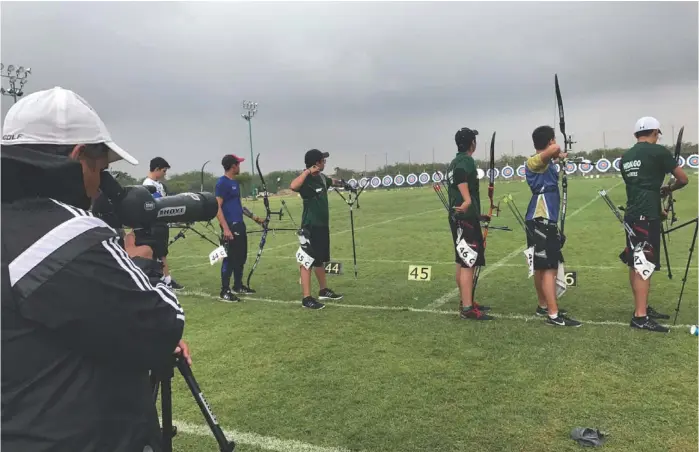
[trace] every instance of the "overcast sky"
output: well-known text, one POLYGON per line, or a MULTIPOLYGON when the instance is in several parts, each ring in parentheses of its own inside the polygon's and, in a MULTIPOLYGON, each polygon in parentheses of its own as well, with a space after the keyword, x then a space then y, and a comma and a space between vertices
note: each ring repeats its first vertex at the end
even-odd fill
MULTIPOLYGON (((150 158, 163 155, 177 173, 199 168, 207 159, 212 161, 206 170, 220 172, 220 158, 230 151, 250 159, 247 124, 241 117, 241 101, 248 98, 260 104, 253 122, 253 144, 263 171, 303 168, 303 153, 314 146, 330 152, 329 167, 342 166, 363 170, 366 153, 369 169, 399 161, 431 162, 433 147, 437 161, 448 161, 455 151, 454 132, 463 125, 480 130, 479 158, 492 132, 497 130, 496 153, 511 153, 530 154, 532 129, 555 121, 554 72, 559 74, 569 132, 574 134, 577 149, 631 145, 634 122, 643 115, 656 116, 664 126, 665 144, 672 141, 672 126, 685 125, 685 140, 697 142, 698 61, 697 2, 409 2, 256 3, 144 2, 3 2, 1 13, 1 62, 32 67, 26 92, 61 86, 79 92, 99 113, 116 141, 140 160, 140 166, 117 165, 136 176, 146 175, 150 158)), ((2 106, 3 119, 12 101, 5 97, 2 106)))

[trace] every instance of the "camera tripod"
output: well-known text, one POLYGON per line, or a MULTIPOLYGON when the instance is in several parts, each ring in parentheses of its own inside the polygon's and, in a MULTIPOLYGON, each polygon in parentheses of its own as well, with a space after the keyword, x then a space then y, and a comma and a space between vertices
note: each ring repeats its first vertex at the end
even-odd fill
MULTIPOLYGON (((694 232, 691 244, 689 250, 689 254, 685 270, 680 293, 674 319, 673 325, 676 324, 681 302, 685 286, 687 279, 688 273, 692 258, 696 242, 697 237, 697 233, 699 229, 699 217, 698 217, 691 220, 680 225, 664 231, 661 233, 668 234, 673 231, 680 229, 693 223, 695 224, 694 232)), ((665 238, 663 234, 663 240, 665 238)))
POLYGON ((161 388, 162 424, 162 452, 172 452, 172 439, 177 433, 172 423, 172 398, 171 381, 174 376, 174 367, 177 367, 184 379, 200 409, 219 446, 220 452, 233 452, 236 445, 234 441, 228 441, 215 416, 212 412, 187 362, 183 359, 181 355, 174 356, 174 365, 162 373, 154 374, 152 377, 154 381, 153 390, 154 403, 157 402, 158 391, 159 385, 161 388))

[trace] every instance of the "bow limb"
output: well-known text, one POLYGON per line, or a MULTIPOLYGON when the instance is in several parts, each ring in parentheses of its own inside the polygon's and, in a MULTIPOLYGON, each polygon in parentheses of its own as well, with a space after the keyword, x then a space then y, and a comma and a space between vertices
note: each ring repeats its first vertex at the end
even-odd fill
POLYGON ((263 201, 266 212, 265 220, 263 220, 261 237, 255 262, 251 268, 247 278, 247 287, 250 287, 250 283, 251 277, 259 262, 262 254, 263 249, 266 243, 266 239, 269 229, 269 224, 272 213, 269 206, 268 194, 266 184, 259 165, 259 160, 260 154, 258 154, 255 163, 261 183, 261 188, 263 191, 263 201))
MULTIPOLYGON (((564 139, 564 152, 567 153, 572 150, 572 143, 569 137, 566 133, 563 103, 558 78, 556 73, 555 78, 555 92, 557 100, 559 119, 559 127, 564 139)), ((559 230, 562 236, 564 232, 565 220, 567 209, 567 194, 568 188, 566 167, 567 163, 565 159, 560 159, 561 170, 561 176, 562 196, 560 210, 560 223, 559 230)))
POLYGON ((495 179, 494 168, 494 148, 496 132, 493 132, 490 148, 489 177, 488 195, 489 201, 489 208, 487 217, 485 221, 483 236, 483 243, 485 249, 489 228, 490 222, 494 213, 498 216, 499 210, 499 206, 495 206, 494 201, 494 183, 495 179))

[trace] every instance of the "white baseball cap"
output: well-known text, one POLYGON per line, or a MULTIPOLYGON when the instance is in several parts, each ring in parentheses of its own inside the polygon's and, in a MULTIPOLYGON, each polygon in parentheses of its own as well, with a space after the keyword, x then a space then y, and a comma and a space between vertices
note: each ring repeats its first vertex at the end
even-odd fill
POLYGON ((41 144, 68 145, 104 143, 109 149, 109 163, 123 159, 136 166, 139 161, 113 142, 106 127, 94 109, 81 97, 72 91, 58 87, 47 90, 35 92, 21 99, 10 108, 5 118, 2 135, 2 145, 41 144))
POLYGON ((658 130, 660 134, 660 123, 656 118, 652 117, 642 117, 636 122, 635 127, 634 133, 647 130, 658 130))

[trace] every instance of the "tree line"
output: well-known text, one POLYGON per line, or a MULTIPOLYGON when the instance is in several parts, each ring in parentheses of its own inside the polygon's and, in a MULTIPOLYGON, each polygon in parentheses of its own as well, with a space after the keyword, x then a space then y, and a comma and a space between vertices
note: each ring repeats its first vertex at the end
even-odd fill
MULTIPOLYGON (((326 174, 331 174, 336 178, 348 180, 354 178, 380 176, 387 174, 392 175, 440 171, 445 172, 449 162, 437 163, 399 163, 381 167, 371 171, 364 172, 346 168, 326 168, 326 174)), ((202 171, 189 171, 184 173, 169 175, 164 183, 168 194, 174 194, 186 192, 198 192, 202 190, 202 171)), ((294 178, 298 176, 298 171, 292 170, 276 171, 264 175, 268 191, 274 193, 287 189, 294 178)), ((593 162, 605 157, 612 162, 623 154, 626 148, 612 148, 573 152, 572 156, 587 159, 593 162)), ((256 192, 260 190, 260 181, 257 175, 253 178, 250 173, 245 172, 238 175, 237 179, 240 184, 242 193, 251 194, 254 185, 256 192)), ((504 155, 495 160, 495 166, 501 168, 508 165, 515 169, 524 163, 529 156, 515 155, 504 155)), ((143 179, 137 179, 124 171, 116 171, 112 173, 122 185, 140 185, 143 179)), ((203 172, 203 191, 214 192, 216 182, 222 174, 215 174, 208 172, 203 172)), ((698 153, 698 144, 682 142, 681 154, 685 159, 689 156, 698 153)), ((476 159, 477 166, 484 169, 488 168, 489 160, 476 159)), ((674 145, 665 145, 669 152, 674 153, 674 145)))

